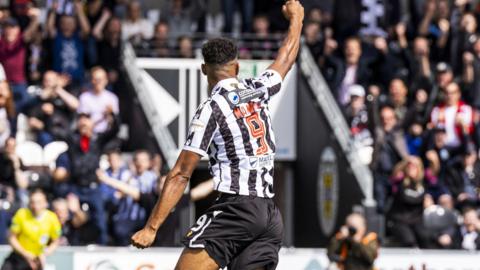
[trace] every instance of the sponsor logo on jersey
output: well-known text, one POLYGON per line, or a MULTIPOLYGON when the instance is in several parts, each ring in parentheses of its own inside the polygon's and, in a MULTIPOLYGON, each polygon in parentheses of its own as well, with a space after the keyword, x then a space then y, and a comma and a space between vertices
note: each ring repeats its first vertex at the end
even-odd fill
POLYGON ((235 105, 239 104, 240 102, 240 96, 234 91, 228 93, 228 98, 231 103, 235 105))
POLYGON ((250 166, 253 168, 257 168, 258 162, 258 158, 255 157, 251 157, 249 161, 250 162, 250 166))
MULTIPOLYGON (((261 90, 257 89, 252 89, 246 88, 248 89, 237 89, 230 91, 226 94, 226 98, 229 102, 230 103, 235 106, 236 105, 247 103, 255 99, 259 98, 264 94, 261 90)), ((224 96, 225 98, 225 93, 224 96)))
POLYGON ((253 169, 268 167, 272 167, 274 164, 274 156, 273 154, 271 155, 257 156, 253 157, 249 157, 250 168, 253 169))

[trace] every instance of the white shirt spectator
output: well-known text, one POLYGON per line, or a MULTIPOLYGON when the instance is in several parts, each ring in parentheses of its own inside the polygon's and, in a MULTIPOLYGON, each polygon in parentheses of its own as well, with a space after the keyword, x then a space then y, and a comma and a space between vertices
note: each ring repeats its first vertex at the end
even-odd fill
POLYGON ((6 140, 9 138, 11 133, 10 122, 9 123, 7 112, 5 108, 0 108, 0 150, 1 148, 2 150, 5 145, 6 140))
POLYGON ((349 88, 354 85, 355 85, 356 81, 356 75, 358 67, 357 65, 353 65, 355 66, 351 66, 347 67, 346 71, 345 76, 340 86, 338 98, 339 103, 343 106, 345 106, 349 103, 350 99, 349 88))
POLYGON ((145 19, 140 19, 134 22, 129 20, 122 21, 122 39, 124 40, 128 40, 132 37, 137 35, 141 35, 143 39, 149 39, 153 37, 154 29, 154 25, 149 21, 145 19))
POLYGON ((6 76, 5 71, 3 65, 0 64, 0 81, 2 81, 6 80, 6 76))
POLYGON ((432 111, 431 116, 431 120, 433 124, 437 127, 444 127, 447 135, 446 141, 446 145, 450 147, 455 147, 459 146, 462 142, 462 125, 460 125, 458 121, 460 121, 468 127, 469 134, 473 128, 473 111, 471 107, 463 102, 459 102, 456 106, 450 106, 442 105, 435 107, 432 111))
POLYGON ((105 117, 106 110, 110 107, 114 114, 118 114, 119 110, 119 104, 117 96, 111 92, 106 90, 102 90, 101 92, 97 93, 93 91, 89 91, 84 93, 80 95, 80 102, 78 110, 78 113, 84 113, 89 114, 91 118, 94 123, 94 133, 101 133, 107 130, 108 126, 108 123, 105 117))
POLYGON ((463 249, 473 251, 477 249, 477 242, 476 244, 477 239, 479 236, 477 232, 476 231, 470 232, 469 232, 463 227, 462 226, 461 231, 463 235, 462 246, 463 249))

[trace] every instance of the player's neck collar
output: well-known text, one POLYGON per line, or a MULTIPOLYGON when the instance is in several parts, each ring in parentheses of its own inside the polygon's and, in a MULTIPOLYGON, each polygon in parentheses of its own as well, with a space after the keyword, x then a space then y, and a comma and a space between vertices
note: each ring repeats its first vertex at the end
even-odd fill
POLYGON ((235 77, 230 77, 232 78, 228 78, 218 81, 216 85, 213 87, 212 92, 211 94, 214 95, 220 91, 220 89, 225 88, 228 90, 232 87, 230 85, 234 83, 238 84, 238 79, 235 77))

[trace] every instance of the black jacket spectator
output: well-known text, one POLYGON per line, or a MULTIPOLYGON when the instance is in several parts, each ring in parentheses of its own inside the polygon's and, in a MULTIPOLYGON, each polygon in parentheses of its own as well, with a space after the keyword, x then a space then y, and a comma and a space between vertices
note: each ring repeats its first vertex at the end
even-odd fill
POLYGON ((6 153, 2 152, 1 154, 0 152, 0 186, 5 186, 16 187, 15 174, 15 170, 13 162, 8 156, 6 153))
MULTIPOLYGON (((116 135, 119 129, 119 119, 112 114, 109 117, 110 123, 110 127, 103 133, 95 135, 81 135, 81 132, 73 134, 69 140, 69 147, 68 154, 70 162, 70 175, 73 182, 74 183, 80 186, 88 186, 93 183, 97 183, 96 171, 99 166, 100 157, 105 149, 105 147, 116 135)), ((88 115, 79 115, 79 123, 82 121, 81 118, 88 118, 88 122, 90 120, 88 115)), ((79 129, 82 129, 81 123, 79 129)))
POLYGON ((37 133, 37 142, 42 146, 56 140, 64 141, 68 138, 71 121, 73 118, 73 112, 77 110, 79 103, 78 99, 63 88, 67 83, 68 79, 52 71, 46 71, 43 77, 42 89, 37 89, 37 95, 35 103, 28 113, 30 128, 37 133))
MULTIPOLYGON (((342 59, 335 56, 330 56, 325 58, 325 64, 323 68, 322 67, 322 72, 328 82, 330 87, 337 99, 339 98, 337 89, 339 89, 346 74, 348 66, 342 59)), ((372 76, 372 72, 370 68, 370 65, 366 59, 360 59, 357 70, 355 74, 356 79, 356 83, 363 86, 367 86, 370 81, 372 76)))
MULTIPOLYGON (((426 194, 426 190, 423 184, 423 175, 419 174, 415 180, 402 172, 401 174, 400 181, 396 186, 396 191, 394 195, 392 207, 388 214, 389 219, 391 223, 391 230, 395 239, 401 246, 410 247, 418 247, 425 248, 429 246, 429 235, 423 223, 423 217, 424 203, 426 194)), ((410 164, 407 164, 405 171, 409 169, 410 164)))

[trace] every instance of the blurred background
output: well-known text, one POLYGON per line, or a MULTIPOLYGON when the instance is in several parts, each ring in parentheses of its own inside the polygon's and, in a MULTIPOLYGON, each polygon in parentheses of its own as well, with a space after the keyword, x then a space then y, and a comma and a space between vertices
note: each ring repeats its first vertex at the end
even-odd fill
MULTIPOLYGON (((188 124, 200 102, 208 96, 206 79, 200 72, 202 44, 210 38, 221 36, 234 39, 238 45, 242 79, 259 75, 274 59, 288 28, 288 21, 280 14, 283 1, 223 0, 46 0, 0 0, 0 245, 0 259, 9 254, 8 233, 12 218, 18 209, 29 206, 29 192, 39 188, 45 191, 50 209, 56 213, 62 225, 61 248, 48 260, 47 269, 171 269, 179 255, 180 239, 187 229, 216 198, 206 160, 196 170, 188 190, 158 235, 155 246, 161 248, 142 254, 126 249, 114 249, 107 246, 128 247, 130 236, 144 224, 163 186, 164 176, 173 165, 185 139, 188 124)), ((374 231, 380 250, 376 265, 381 269, 474 269, 475 250, 480 249, 479 191, 480 185, 480 38, 480 0, 304 0, 305 14, 302 42, 297 64, 285 80, 282 91, 271 103, 278 144, 275 173, 276 201, 284 216, 285 236, 279 269, 325 269, 335 264, 334 242, 357 234, 363 223, 354 231, 341 229, 354 226, 345 218, 352 213, 360 214, 366 221, 361 239, 374 231)))

